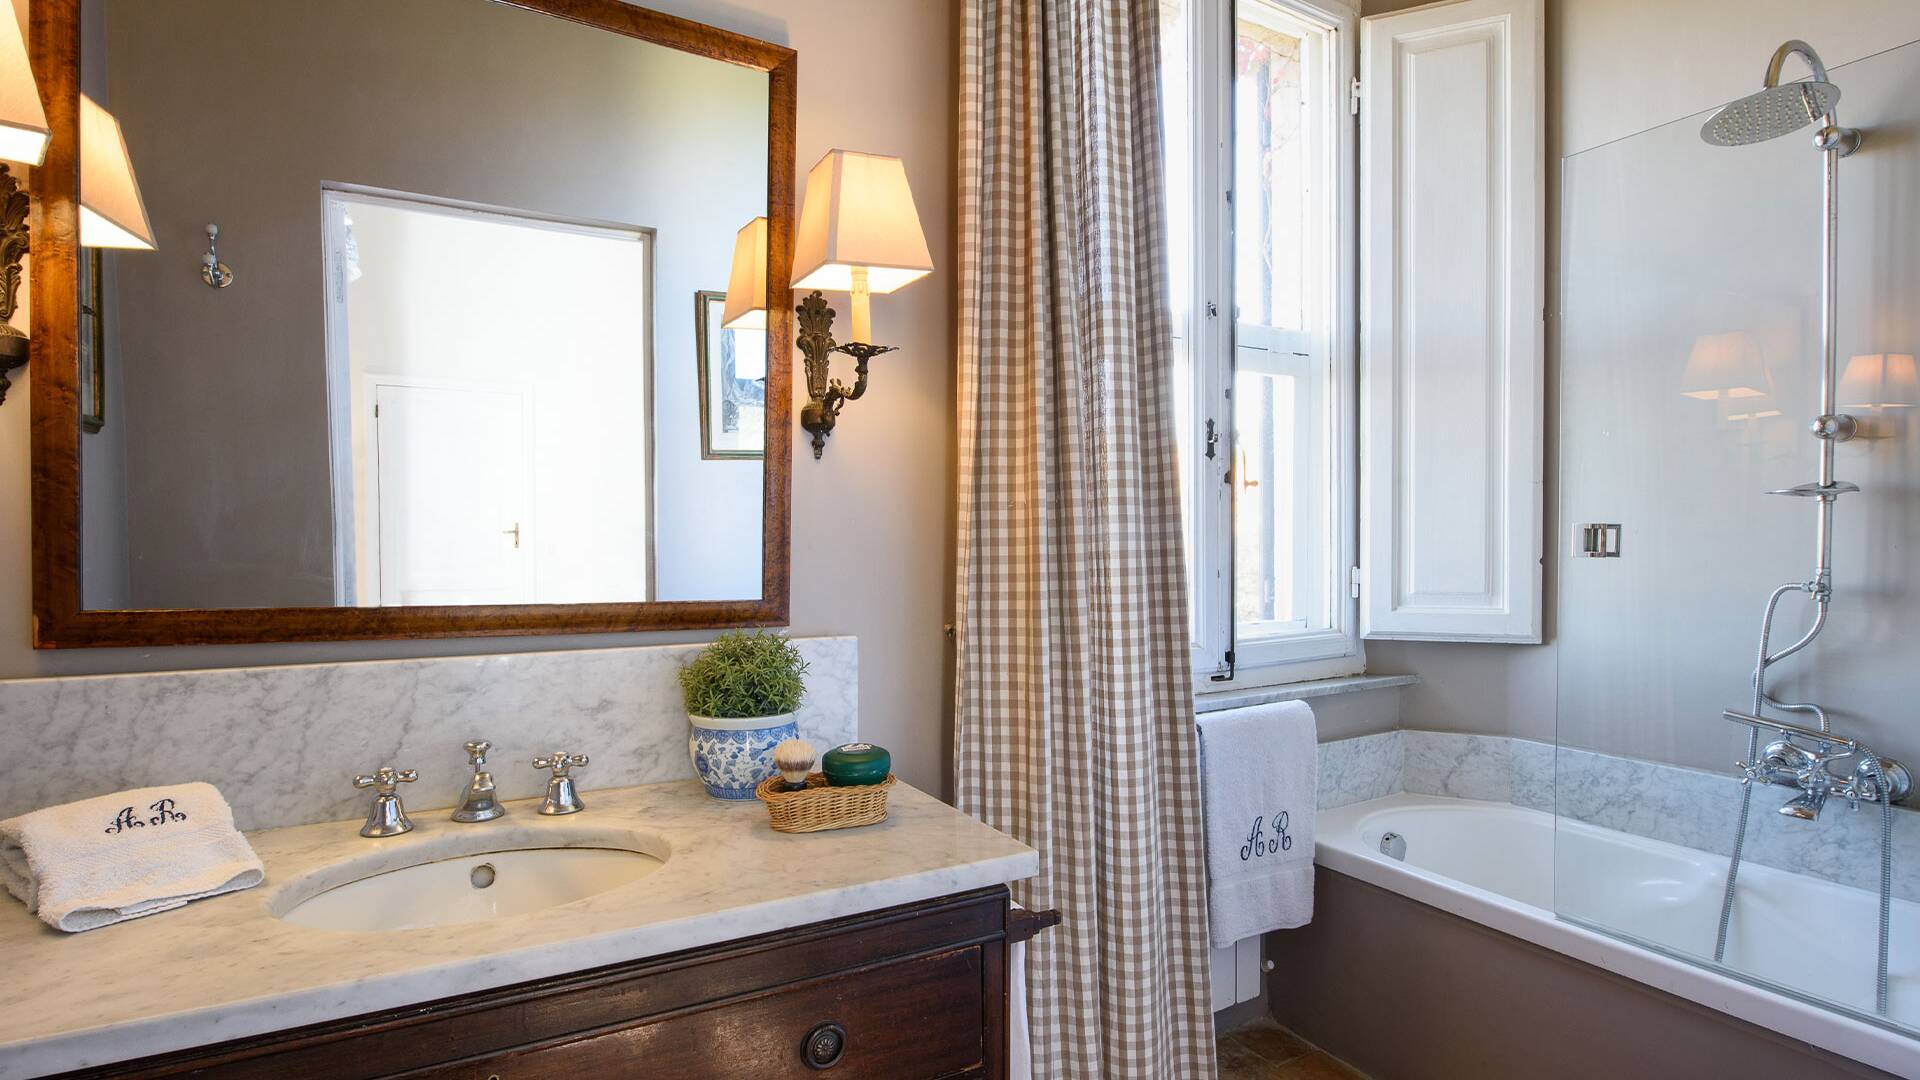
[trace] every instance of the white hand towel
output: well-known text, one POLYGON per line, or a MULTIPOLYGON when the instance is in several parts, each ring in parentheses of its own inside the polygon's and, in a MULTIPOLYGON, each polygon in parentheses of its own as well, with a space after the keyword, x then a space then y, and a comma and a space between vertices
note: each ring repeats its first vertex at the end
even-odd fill
POLYGON ((251 887, 264 880, 264 867, 234 824, 231 807, 212 784, 195 782, 130 790, 43 809, 0 822, 0 883, 47 923, 64 931, 77 932, 183 906, 191 900, 251 887))
POLYGON ((1198 719, 1208 869, 1210 938, 1216 948, 1271 930, 1298 927, 1311 921, 1313 907, 1314 842, 1313 829, 1317 792, 1317 727, 1312 711, 1304 702, 1294 701, 1207 713, 1198 719))

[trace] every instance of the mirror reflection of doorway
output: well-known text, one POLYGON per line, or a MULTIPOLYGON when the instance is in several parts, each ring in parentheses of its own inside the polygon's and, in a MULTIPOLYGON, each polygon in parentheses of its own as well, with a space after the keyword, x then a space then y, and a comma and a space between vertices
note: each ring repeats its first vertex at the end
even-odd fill
POLYGON ((327 339, 337 601, 362 606, 585 602, 652 599, 652 232, 641 228, 571 222, 405 196, 326 189, 327 339))
POLYGON ((516 389, 388 381, 375 377, 374 457, 376 472, 376 563, 380 605, 492 604, 532 602, 535 576, 531 538, 539 529, 530 516, 526 394, 516 389))

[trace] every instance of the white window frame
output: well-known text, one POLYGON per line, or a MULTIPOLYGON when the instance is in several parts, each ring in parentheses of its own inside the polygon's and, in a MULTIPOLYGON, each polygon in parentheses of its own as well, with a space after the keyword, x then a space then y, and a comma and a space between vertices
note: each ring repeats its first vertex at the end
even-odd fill
POLYGON ((1358 232, 1358 125, 1349 102, 1358 62, 1358 14, 1339 0, 1257 0, 1327 31, 1332 39, 1322 70, 1309 72, 1332 107, 1318 171, 1333 206, 1324 338, 1305 343, 1307 362, 1317 364, 1324 353, 1331 365, 1331 392, 1327 412, 1328 464, 1334 476, 1327 589, 1331 616, 1329 629, 1251 641, 1235 641, 1233 590, 1234 507, 1231 469, 1235 456, 1231 391, 1236 361, 1257 359, 1279 346, 1297 354, 1302 343, 1267 328, 1236 328, 1233 312, 1233 97, 1235 0, 1192 0, 1187 17, 1194 183, 1192 276, 1172 287, 1192 290, 1192 415, 1186 418, 1195 445, 1182 448, 1183 480, 1192 492, 1188 532, 1196 549, 1190 553, 1193 622, 1191 650, 1197 692, 1221 692, 1359 673, 1365 666, 1357 593, 1359 541, 1358 232))

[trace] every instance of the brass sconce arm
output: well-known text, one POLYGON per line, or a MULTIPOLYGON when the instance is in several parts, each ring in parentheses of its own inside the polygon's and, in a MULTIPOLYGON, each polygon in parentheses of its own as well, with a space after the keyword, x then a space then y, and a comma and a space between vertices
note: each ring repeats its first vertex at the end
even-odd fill
POLYGON ((861 398, 868 387, 870 360, 875 356, 894 351, 894 347, 855 342, 837 345, 832 336, 833 309, 828 306, 822 293, 816 290, 807 296, 796 308, 800 328, 797 340, 802 352, 809 400, 802 410, 801 422, 804 429, 811 433, 813 452, 817 460, 822 457, 826 438, 831 433, 844 403, 861 398), (830 358, 836 351, 856 358, 855 381, 851 387, 831 377, 830 358))

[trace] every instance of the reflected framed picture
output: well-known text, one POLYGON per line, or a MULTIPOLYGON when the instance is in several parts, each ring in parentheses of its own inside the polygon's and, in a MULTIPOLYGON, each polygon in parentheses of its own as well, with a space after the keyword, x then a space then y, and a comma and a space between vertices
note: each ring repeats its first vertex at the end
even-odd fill
POLYGON ((79 409, 81 430, 86 433, 99 433, 105 427, 106 415, 105 331, 103 308, 103 254, 100 248, 83 248, 78 286, 78 309, 79 409))
POLYGON ((756 459, 764 456, 767 359, 766 332, 761 329, 727 329, 721 325, 726 293, 702 290, 696 293, 696 342, 700 413, 701 455, 703 459, 756 459))

